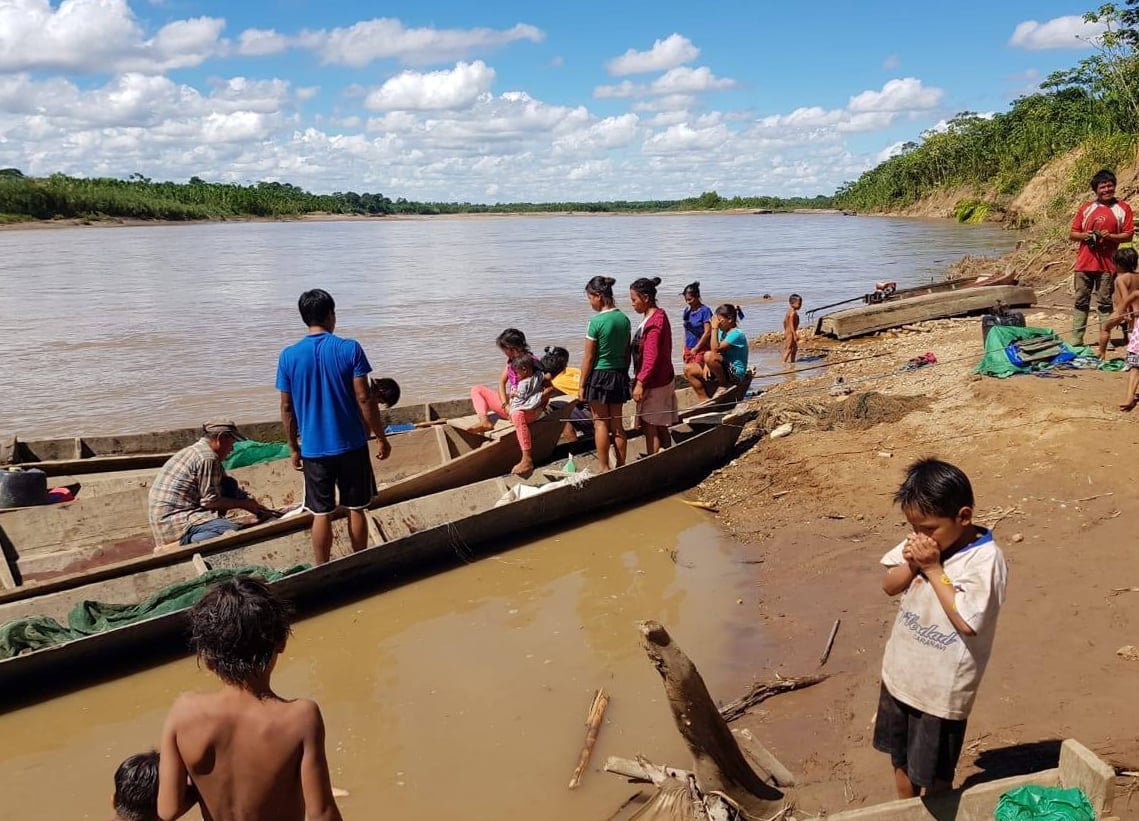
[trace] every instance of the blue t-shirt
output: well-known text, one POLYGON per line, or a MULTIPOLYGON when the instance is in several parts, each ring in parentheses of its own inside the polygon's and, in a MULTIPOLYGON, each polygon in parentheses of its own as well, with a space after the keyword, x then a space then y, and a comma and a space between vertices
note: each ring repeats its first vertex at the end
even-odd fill
POLYGON ((279 358, 276 386, 279 391, 290 394, 298 423, 302 457, 313 458, 339 455, 364 447, 367 443, 367 429, 356 400, 353 384, 353 378, 367 376, 372 369, 359 342, 324 332, 307 336, 295 344, 284 349, 279 358))
POLYGON ((712 310, 706 305, 702 305, 694 311, 686 307, 683 312, 682 319, 685 332, 685 349, 692 350, 697 345, 704 333, 705 324, 710 323, 713 315, 712 310))
POLYGON ((739 328, 734 328, 725 334, 721 331, 717 333, 720 342, 725 342, 730 346, 721 352, 725 365, 737 380, 742 378, 747 369, 748 359, 748 342, 745 334, 739 328))

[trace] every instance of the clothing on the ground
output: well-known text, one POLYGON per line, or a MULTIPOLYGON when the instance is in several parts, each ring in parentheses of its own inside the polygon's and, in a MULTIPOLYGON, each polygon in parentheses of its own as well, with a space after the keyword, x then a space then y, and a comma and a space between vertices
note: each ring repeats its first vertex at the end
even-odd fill
POLYGON ((677 406, 675 386, 671 383, 665 386, 644 389, 642 401, 637 404, 637 412, 640 422, 651 425, 660 426, 668 426, 676 424, 680 421, 677 406))
POLYGON ((191 525, 180 541, 183 546, 216 538, 239 529, 239 525, 227 518, 219 516, 211 520, 199 524, 191 525))
POLYGON ((1075 272, 1074 277, 1074 307, 1076 311, 1086 312, 1090 310, 1093 292, 1094 293, 1097 311, 1101 314, 1111 314, 1113 307, 1114 273, 1093 273, 1075 272))
MULTIPOLYGON (((1073 217, 1071 230, 1078 232, 1100 231, 1115 234, 1132 232, 1134 228, 1133 214, 1130 204, 1119 200, 1109 206, 1095 200, 1083 204, 1073 217)), ((1080 243, 1074 268, 1078 272, 1098 272, 1115 273, 1116 269, 1112 256, 1119 246, 1118 242, 1102 238, 1094 246, 1085 241, 1080 243)))
POLYGON ((884 685, 880 688, 880 697, 874 726, 873 745, 875 749, 890 755, 894 768, 905 770, 910 781, 920 787, 932 787, 935 781, 952 782, 963 744, 968 723, 964 720, 949 720, 930 715, 914 708, 893 697, 884 685))
POLYGON ((655 388, 667 385, 671 387, 675 379, 675 373, 672 361, 672 339, 671 328, 666 312, 656 307, 651 314, 644 319, 633 336, 632 345, 634 380, 639 382, 646 388, 655 388))
POLYGON ((725 334, 721 331, 716 331, 717 343, 726 343, 730 346, 720 352, 723 358, 725 367, 734 382, 742 380, 746 372, 748 363, 748 342, 745 334, 738 328, 733 328, 725 334))
POLYGON ((554 388, 563 394, 570 396, 576 396, 580 389, 580 384, 581 372, 579 368, 571 367, 567 367, 562 373, 555 377, 551 377, 551 383, 554 388))
POLYGON ((276 383, 277 390, 290 395, 299 427, 301 455, 304 459, 333 456, 353 451, 367 444, 368 431, 355 396, 353 379, 368 376, 372 369, 363 349, 358 342, 326 332, 308 335, 295 344, 284 349, 280 355, 276 383))
POLYGON ((308 458, 303 459, 304 487, 304 508, 314 514, 329 514, 337 508, 337 491, 340 505, 351 510, 368 508, 377 491, 369 449, 366 445, 355 450, 333 456, 308 458))
POLYGON ((595 369, 590 373, 584 396, 585 400, 592 403, 611 404, 619 404, 629 401, 631 397, 629 374, 624 370, 595 369))
POLYGON ((148 517, 153 536, 158 545, 180 542, 188 529, 193 525, 206 523, 218 517, 217 511, 204 509, 203 505, 217 500, 222 495, 220 487, 225 474, 220 461, 209 445, 209 439, 203 438, 181 450, 167 460, 152 483, 148 495, 148 517))
POLYGON ((536 409, 541 405, 544 388, 544 376, 540 370, 530 377, 518 381, 510 390, 509 411, 531 411, 536 409))
MULTIPOLYGON (((942 577, 927 580, 920 574, 900 596, 899 611, 886 646, 882 668, 882 682, 893 696, 909 706, 939 718, 962 720, 968 718, 990 654, 1000 609, 1005 599, 1007 568, 1003 554, 992 538, 991 532, 980 529, 981 533, 975 540, 941 561, 945 576, 953 586, 957 613, 976 632, 974 636, 961 636, 949 620, 932 586, 945 583, 942 577)), ((888 568, 905 564, 904 541, 885 555, 880 563, 888 568)))
POLYGON ((685 341, 684 346, 685 350, 695 352, 695 348, 704 334, 705 326, 711 323, 713 312, 709 306, 703 304, 694 311, 687 306, 683 311, 682 318, 685 334, 685 341))
POLYGON ((628 351, 631 334, 631 324, 627 316, 621 311, 615 308, 608 308, 595 314, 588 323, 587 338, 596 342, 596 359, 593 369, 626 371, 628 367, 628 351))
POLYGON ((520 409, 510 411, 510 420, 514 425, 517 438, 521 450, 527 452, 532 449, 532 439, 529 424, 541 417, 541 411, 537 409, 520 409))

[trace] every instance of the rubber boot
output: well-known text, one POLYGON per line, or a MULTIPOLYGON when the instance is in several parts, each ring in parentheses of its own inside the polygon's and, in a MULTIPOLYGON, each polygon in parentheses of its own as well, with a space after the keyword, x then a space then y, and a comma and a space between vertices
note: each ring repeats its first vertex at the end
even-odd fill
POLYGON ((1089 311, 1085 310, 1073 310, 1072 315, 1072 327, 1070 339, 1073 346, 1083 346, 1089 311))

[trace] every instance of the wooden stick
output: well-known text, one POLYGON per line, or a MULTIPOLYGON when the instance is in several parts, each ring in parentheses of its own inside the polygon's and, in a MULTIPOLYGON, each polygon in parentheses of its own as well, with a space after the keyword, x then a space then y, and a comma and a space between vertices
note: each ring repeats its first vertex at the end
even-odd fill
POLYGON ((596 694, 588 714, 586 723, 587 729, 585 741, 576 767, 569 783, 569 788, 573 789, 579 786, 597 740, 601 724, 609 699, 603 688, 599 688, 596 694))
POLYGON ((1112 496, 1114 495, 1113 492, 1106 492, 1104 493, 1098 494, 1091 496, 1077 499, 1073 500, 1078 503, 1090 501, 1101 498, 1112 496))
POLYGON ((819 667, 822 667, 828 660, 841 623, 841 619, 836 619, 831 630, 822 655, 819 662, 819 667))
POLYGON ((777 677, 767 682, 756 682, 745 695, 721 707, 719 711, 727 723, 733 721, 743 716, 750 708, 775 695, 814 685, 827 679, 830 675, 822 673, 790 678, 777 677))
POLYGON ((715 513, 718 512, 718 508, 706 502, 698 500, 694 501, 693 500, 681 499, 682 502, 690 506, 700 509, 715 513))

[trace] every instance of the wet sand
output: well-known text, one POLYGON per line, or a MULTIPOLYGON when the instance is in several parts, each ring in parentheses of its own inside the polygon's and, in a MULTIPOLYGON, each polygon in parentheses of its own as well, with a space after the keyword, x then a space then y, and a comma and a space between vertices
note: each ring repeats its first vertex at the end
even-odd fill
MULTIPOLYGON (((529 816, 558 821, 605 818, 637 789, 599 770, 607 756, 644 753, 660 759, 683 760, 683 746, 673 726, 658 676, 640 649, 634 623, 647 617, 662 621, 699 663, 712 691, 728 699, 744 691, 756 672, 752 662, 771 650, 758 626, 756 571, 750 549, 721 534, 708 515, 670 497, 300 622, 275 676, 280 694, 315 697, 324 710, 333 783, 351 794, 340 803, 346 817, 498 819, 529 816), (603 685, 613 698, 583 786, 572 792, 566 788, 584 736, 584 722, 595 688, 603 685)), ((97 819, 108 817, 113 771, 125 756, 156 744, 169 702, 182 690, 212 688, 211 676, 188 658, 0 717, 0 819, 50 818, 97 819), (66 772, 67 789, 49 788, 66 772)))

